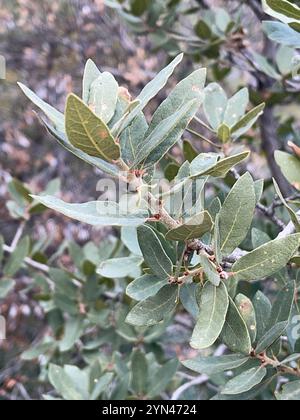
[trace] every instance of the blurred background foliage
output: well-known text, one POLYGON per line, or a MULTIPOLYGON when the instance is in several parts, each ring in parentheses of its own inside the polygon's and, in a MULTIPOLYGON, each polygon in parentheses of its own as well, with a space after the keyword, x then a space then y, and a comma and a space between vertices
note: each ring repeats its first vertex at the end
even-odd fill
MULTIPOLYGON (((136 244, 129 232, 123 232, 120 240, 112 229, 94 230, 39 207, 33 208, 28 192, 60 191, 65 201, 88 201, 98 197, 96 185, 101 175, 62 150, 47 134, 32 111, 32 106, 18 90, 16 82, 22 81, 44 99, 62 110, 67 93, 81 91, 80 81, 86 60, 91 57, 102 70, 109 70, 134 96, 168 60, 181 51, 186 52, 185 64, 174 77, 178 79, 197 66, 207 67, 209 80, 222 84, 229 96, 241 87, 248 86, 253 106, 266 101, 266 111, 259 124, 241 139, 252 147, 253 157, 248 169, 267 181, 263 200, 268 207, 275 196, 270 177, 275 176, 285 196, 294 191, 282 175, 273 158, 274 149, 287 149, 289 140, 300 146, 299 107, 299 80, 291 78, 292 54, 267 40, 261 28, 261 21, 264 17, 259 1, 185 0, 54 0, 50 2, 35 0, 1 0, 0 19, 0 52, 7 60, 7 79, 0 82, 0 231, 5 243, 11 243, 12 258, 5 258, 0 289, 0 313, 7 318, 7 340, 0 342, 0 399, 33 399, 60 397, 77 399, 79 395, 94 399, 101 398, 118 399, 143 397, 168 399, 185 379, 193 379, 185 371, 177 371, 177 358, 192 357, 195 352, 186 345, 192 329, 191 318, 179 313, 175 322, 145 330, 135 329, 123 323, 131 300, 123 295, 127 280, 105 278, 96 273, 96 266, 111 257, 130 256, 136 244), (140 372, 147 372, 141 384, 140 372), (51 384, 47 378, 49 363, 52 363, 49 373, 51 384), (23 238, 14 249, 18 236, 23 238)), ((215 394, 217 386, 225 382, 220 374, 206 386, 200 384, 182 393, 181 397, 207 399, 215 394)), ((274 237, 278 229, 269 221, 258 221, 257 227, 274 237)), ((209 147, 191 134, 186 134, 196 151, 208 151, 209 147)), ((290 217, 279 206, 276 213, 287 223, 290 217)), ((171 158, 176 162, 183 157, 176 147, 171 158)), ((259 394, 260 399, 272 399, 267 389, 259 394)), ((267 281, 265 286, 272 297, 275 288, 267 281)), ((128 278, 135 277, 136 265, 132 265, 128 278)), ((284 284, 285 272, 277 278, 278 284, 284 284)), ((167 95, 165 90, 156 99, 160 101, 167 95)), ((247 294, 253 296, 257 289, 255 285, 247 294)), ((230 187, 234 181, 230 176, 226 181, 230 187)), ((187 145, 186 153, 196 153, 187 145)))

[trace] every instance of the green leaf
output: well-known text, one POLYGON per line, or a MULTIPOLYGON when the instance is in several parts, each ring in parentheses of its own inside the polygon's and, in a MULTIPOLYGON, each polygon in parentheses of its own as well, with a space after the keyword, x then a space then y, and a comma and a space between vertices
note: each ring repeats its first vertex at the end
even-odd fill
POLYGON ((56 140, 60 145, 80 159, 102 171, 114 177, 119 177, 119 171, 117 167, 97 157, 91 156, 79 149, 78 149, 71 144, 64 133, 59 132, 49 125, 45 120, 41 119, 42 122, 46 127, 49 132, 56 140))
POLYGON ((296 286, 294 281, 291 281, 281 290, 276 299, 273 305, 268 325, 268 329, 277 324, 283 322, 288 322, 291 316, 296 290, 296 286))
POLYGON ((4 239, 2 235, 0 235, 0 268, 3 260, 4 254, 4 243, 5 245, 4 239))
MULTIPOLYGON (((191 163, 189 168, 191 177, 199 177, 207 171, 215 167, 220 157, 221 156, 215 153, 200 153, 191 163)), ((188 173, 184 175, 188 176, 188 173)))
POLYGON ((55 197, 49 196, 31 196, 36 200, 49 208, 59 212, 70 218, 95 226, 128 226, 132 227, 141 225, 145 222, 148 216, 146 216, 145 212, 129 213, 120 208, 117 203, 111 202, 97 201, 79 204, 73 204, 67 203, 55 197))
POLYGON ((270 15, 280 20, 285 23, 290 23, 294 21, 300 20, 300 8, 296 5, 288 1, 284 0, 263 0, 263 7, 265 12, 270 15))
POLYGON ((191 178, 198 177, 206 176, 219 177, 224 178, 233 167, 239 164, 245 160, 249 157, 250 153, 249 151, 242 153, 225 158, 213 163, 212 163, 210 167, 206 168, 200 167, 203 165, 199 165, 200 161, 200 155, 192 162, 191 167, 191 178))
POLYGON ((258 291, 255 296, 253 300, 253 305, 255 310, 257 326, 257 340, 260 340, 263 336, 267 328, 268 323, 270 318, 272 307, 272 306, 268 298, 260 291, 258 291))
POLYGON ((0 282, 0 299, 4 299, 14 288, 16 284, 15 281, 14 281, 10 279, 2 279, 0 282))
POLYGON ((176 112, 158 124, 156 128, 149 134, 143 142, 136 157, 133 167, 135 167, 142 163, 144 168, 147 168, 152 166, 159 162, 162 158, 181 138, 187 126, 196 113, 199 107, 199 100, 193 100, 184 105, 176 112))
POLYGON ((265 107, 265 103, 262 103, 255 108, 253 109, 249 112, 236 124, 232 127, 231 132, 233 134, 236 139, 247 132, 254 125, 258 119, 263 113, 265 107))
POLYGON ((114 375, 115 374, 107 372, 109 373, 105 373, 100 379, 96 380, 97 381, 95 386, 89 399, 93 401, 98 399, 103 392, 107 391, 109 384, 111 383, 114 376, 114 375))
POLYGON ((173 271, 173 264, 172 262, 166 253, 158 237, 151 227, 145 225, 139 227, 137 231, 139 244, 146 263, 151 270, 156 276, 162 280, 168 278, 172 275, 173 271))
POLYGON ((198 373, 210 376, 219 374, 226 371, 235 369, 242 366, 249 361, 249 357, 245 357, 244 355, 233 354, 235 355, 220 356, 204 357, 198 356, 198 357, 181 362, 185 367, 194 371, 198 373))
POLYGON ((300 189, 300 159, 297 157, 288 153, 280 151, 276 151, 275 154, 275 159, 283 174, 286 178, 295 188, 300 189))
POLYGON ((66 112, 66 133, 71 144, 89 155, 99 157, 109 162, 110 162, 120 159, 120 147, 115 141, 109 129, 104 122, 93 113, 83 101, 74 94, 70 94, 67 99, 66 112))
POLYGON ((84 72, 83 81, 83 100, 87 105, 89 100, 90 95, 90 91, 92 83, 102 74, 94 62, 90 59, 89 59, 86 64, 84 72))
POLYGON ((246 323, 244 321, 232 299, 230 297, 229 311, 228 311, 224 327, 221 334, 221 339, 226 346, 232 351, 236 353, 240 353, 248 355, 251 353, 252 346, 251 345, 251 340, 246 323))
POLYGON ((232 22, 229 13, 225 9, 220 7, 216 7, 214 10, 215 17, 216 23, 217 28, 222 32, 225 33, 232 22))
POLYGON ((299 360, 300 359, 300 355, 299 353, 297 354, 293 354, 290 356, 289 356, 282 361, 280 362, 279 366, 287 365, 288 364, 299 360))
POLYGON ((238 294, 235 299, 235 303, 239 311, 247 326, 251 339, 252 343, 255 341, 257 332, 256 317, 255 311, 252 303, 250 299, 245 296, 241 294, 238 294))
POLYGON ((255 228, 253 228, 251 232, 251 236, 253 248, 255 249, 261 246, 266 244, 266 243, 270 242, 270 238, 268 234, 259 230, 255 228))
POLYGON ((229 255, 243 242, 250 228, 254 214, 256 204, 256 200, 253 180, 250 174, 247 173, 239 179, 231 190, 223 205, 219 215, 220 241, 220 248, 223 255, 229 255))
POLYGON ((256 197, 256 203, 257 205, 260 201, 264 191, 264 180, 262 179, 254 182, 254 185, 256 197))
POLYGON ((40 343, 24 352, 21 355, 21 360, 28 361, 32 361, 36 359, 41 355, 45 356, 48 352, 53 351, 55 350, 56 346, 55 342, 53 341, 48 341, 50 342, 46 342, 40 343))
POLYGON ((66 352, 72 349, 75 344, 82 334, 83 332, 83 319, 81 318, 71 318, 66 322, 64 330, 64 334, 62 338, 59 343, 59 348, 61 352, 66 352))
POLYGON ((213 227, 213 221, 210 215, 207 211, 198 214, 194 216, 185 223, 177 228, 170 230, 166 235, 166 239, 170 240, 179 241, 184 241, 197 238, 201 238, 204 234, 211 231, 213 227))
POLYGON ((50 382, 54 387, 59 394, 66 400, 73 401, 79 401, 84 399, 82 395, 78 392, 74 385, 72 380, 69 375, 65 372, 63 368, 53 364, 51 364, 49 368, 49 372, 48 373, 50 382))
POLYGON ((296 31, 287 25, 279 22, 265 21, 263 24, 263 28, 266 33, 270 39, 274 41, 290 47, 299 48, 300 46, 300 34, 296 31))
POLYGON ((140 113, 132 122, 122 134, 120 138, 121 150, 122 158, 127 164, 131 166, 136 159, 138 153, 140 149, 144 142, 143 140, 145 136, 148 129, 148 125, 145 117, 143 113, 140 113))
POLYGON ((164 171, 165 175, 165 177, 169 182, 173 181, 176 177, 180 168, 179 164, 171 163, 169 164, 168 164, 164 171))
POLYGON ((65 130, 65 119, 64 114, 58 111, 50 105, 45 102, 41 99, 32 91, 24 85, 22 83, 18 83, 19 86, 27 97, 41 110, 42 110, 59 131, 64 132, 65 130))
POLYGON ((219 213, 217 213, 215 219, 215 225, 213 239, 213 244, 214 252, 217 264, 220 265, 222 261, 222 257, 220 241, 220 227, 219 229, 220 224, 220 220, 219 213))
POLYGON ((249 100, 249 92, 247 88, 243 88, 232 97, 228 101, 224 117, 224 123, 230 128, 234 126, 244 115, 246 111, 249 100))
POLYGON ((137 233, 137 229, 134 227, 123 227, 121 230, 121 240, 131 253, 138 256, 142 256, 142 254, 138 241, 137 233))
POLYGON ((160 72, 158 74, 154 79, 147 84, 140 94, 136 99, 140 101, 140 105, 137 106, 126 118, 123 123, 123 129, 127 128, 137 115, 143 110, 150 100, 154 98, 157 94, 166 84, 168 80, 173 73, 176 67, 179 65, 183 58, 183 54, 180 54, 165 68, 160 72))
POLYGON ((198 289, 198 284, 193 283, 191 284, 183 284, 180 288, 180 301, 184 308, 195 320, 198 319, 199 315, 199 307, 196 298, 196 292, 198 289))
POLYGON ((151 0, 131 0, 130 3, 131 8, 131 12, 136 16, 140 16, 144 14, 147 10, 150 4, 151 0))
POLYGON ((126 319, 126 322, 132 325, 139 326, 150 326, 155 325, 160 322, 164 320, 175 308, 177 304, 178 294, 178 287, 174 285, 169 285, 162 288, 156 295, 138 303, 129 313, 126 319))
POLYGON ((138 269, 142 264, 144 258, 137 256, 129 256, 131 257, 116 258, 110 259, 102 262, 98 268, 96 273, 104 277, 113 279, 116 278, 120 278, 131 277, 138 271, 138 269))
POLYGON ((279 69, 282 75, 287 76, 291 73, 294 67, 294 63, 293 60, 295 56, 295 50, 292 48, 282 45, 278 50, 277 54, 276 55, 276 62, 279 69))
POLYGON ((147 387, 148 375, 148 363, 144 353, 139 350, 135 350, 132 355, 131 362, 132 378, 131 385, 134 392, 138 395, 145 395, 147 387))
POLYGON ((27 204, 32 202, 32 198, 30 196, 30 190, 21 182, 17 179, 12 179, 8 184, 8 190, 10 195, 20 206, 27 205, 27 204))
POLYGON ((216 266, 212 264, 212 262, 206 257, 208 256, 201 255, 199 256, 201 265, 207 278, 211 284, 217 287, 220 285, 221 279, 219 274, 216 269, 216 266))
POLYGON ((291 401, 295 401, 300 400, 300 381, 294 381, 287 384, 283 385, 282 391, 278 393, 277 391, 276 396, 277 400, 287 401, 287 400, 291 401))
POLYGON ((104 72, 97 77, 92 83, 90 87, 89 96, 87 104, 92 111, 105 123, 108 124, 111 120, 115 113, 116 108, 118 99, 118 95, 119 87, 117 82, 112 74, 108 72, 104 72))
POLYGON ((185 159, 189 162, 191 162, 197 157, 198 153, 194 148, 190 142, 186 140, 184 140, 183 145, 183 150, 185 159))
POLYGON ((178 368, 178 361, 175 359, 171 360, 159 368, 155 375, 151 376, 150 383, 148 389, 149 389, 147 394, 149 399, 159 396, 165 389, 172 379, 176 373, 178 368))
POLYGON ((296 252, 299 246, 300 236, 298 233, 287 237, 274 240, 262 246, 242 257, 233 265, 232 270, 236 279, 239 280, 246 280, 246 281, 262 279, 272 275, 285 266, 296 252))
POLYGON ((254 60, 254 64, 257 69, 264 73, 268 76, 276 80, 280 80, 281 79, 281 75, 277 72, 271 63, 262 55, 253 51, 252 53, 254 60))
POLYGON ((168 278, 162 279, 155 276, 146 274, 136 279, 129 284, 126 290, 127 295, 133 299, 137 301, 141 301, 146 299, 157 294, 168 282, 168 278))
POLYGON ((199 38, 204 39, 206 40, 211 38, 213 34, 212 35, 212 31, 209 26, 204 20, 199 20, 194 29, 195 31, 195 32, 199 38))
POLYGON ((226 94, 222 87, 216 83, 211 83, 206 87, 205 92, 204 109, 205 115, 212 128, 218 131, 218 129, 224 120, 226 109, 228 103, 228 99, 226 94))
POLYGON ((213 345, 219 337, 224 325, 229 304, 228 292, 223 282, 222 281, 219 287, 214 286, 208 281, 200 291, 198 298, 198 302, 200 310, 199 317, 192 336, 190 346, 196 349, 205 349, 213 345))
POLYGON ((268 390, 269 386, 273 384, 273 383, 277 378, 277 374, 274 374, 274 371, 270 371, 260 384, 251 389, 251 390, 241 394, 233 395, 217 394, 214 398, 213 396, 212 400, 234 400, 239 401, 243 400, 252 401, 257 399, 257 397, 261 396, 264 392, 268 390))
POLYGON ((273 326, 259 341, 257 345, 255 350, 257 354, 261 354, 269 348, 282 336, 285 331, 287 327, 288 323, 286 320, 285 322, 281 322, 273 326))
POLYGON ((218 131, 217 135, 220 141, 224 142, 222 143, 227 143, 230 139, 231 134, 230 127, 223 123, 219 128, 218 131))
POLYGON ((76 389, 82 396, 84 400, 88 400, 89 398, 89 376, 87 371, 81 370, 76 366, 72 365, 67 365, 66 363, 63 368, 65 372, 71 379, 76 389))
POLYGON ((293 222, 297 232, 300 232, 300 216, 298 216, 296 212, 289 206, 282 194, 280 190, 279 186, 274 178, 273 177, 273 181, 276 193, 284 206, 286 208, 290 215, 292 222, 293 222))
POLYGON ((230 395, 237 395, 246 392, 250 390, 256 386, 261 383, 266 376, 267 372, 266 368, 260 367, 256 367, 244 372, 240 375, 229 381, 223 389, 221 394, 230 395))
POLYGON ((30 247, 30 241, 29 237, 25 236, 27 237, 22 238, 18 244, 15 250, 10 256, 4 268, 3 272, 4 276, 8 277, 12 277, 18 272, 21 267, 25 258, 29 255, 30 247))
POLYGON ((175 88, 163 103, 159 106, 154 114, 148 131, 147 136, 164 120, 176 113, 186 104, 194 100, 198 100, 198 106, 200 107, 203 101, 204 97, 204 89, 206 78, 207 69, 198 69, 191 74, 186 78, 179 82, 175 88))

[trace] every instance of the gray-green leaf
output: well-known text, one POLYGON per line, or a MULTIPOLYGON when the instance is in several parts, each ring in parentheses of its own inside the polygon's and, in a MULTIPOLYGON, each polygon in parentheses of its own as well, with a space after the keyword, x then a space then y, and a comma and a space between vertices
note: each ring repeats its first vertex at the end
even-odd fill
POLYGON ((170 240, 179 241, 184 241, 197 238, 201 238, 204 234, 211 231, 213 227, 213 221, 210 215, 207 211, 203 212, 192 217, 192 218, 182 225, 169 231, 166 235, 166 239, 170 240))
POLYGON ((87 105, 90 95, 90 89, 92 84, 101 74, 100 70, 98 68, 94 62, 90 59, 89 59, 86 64, 84 72, 83 81, 83 100, 87 105))
POLYGON ((158 237, 155 233, 151 227, 145 225, 138 228, 138 239, 140 246, 142 252, 146 263, 155 275, 162 280, 168 278, 172 275, 173 269, 173 264, 172 262, 166 253, 158 237))
POLYGON ((191 347, 198 349, 204 349, 213 345, 218 338, 222 330, 224 325, 229 304, 228 293, 223 281, 218 288, 214 286, 208 281, 204 286, 199 295, 198 300, 200 311, 198 320, 193 332, 191 340, 191 347))
POLYGON ((241 294, 238 294, 235 299, 235 303, 238 309, 248 328, 252 343, 255 341, 257 332, 256 317, 255 311, 252 303, 250 299, 245 296, 241 294))
POLYGON ((41 99, 32 91, 24 85, 22 83, 18 83, 19 86, 27 97, 41 110, 42 110, 49 119, 55 126, 58 130, 64 132, 65 130, 65 119, 64 114, 58 111, 53 107, 41 99))
POLYGON ((147 216, 142 210, 136 213, 130 213, 126 212, 119 207, 117 203, 113 202, 96 201, 87 203, 75 204, 67 203, 55 197, 49 196, 31 196, 36 200, 49 208, 59 212, 70 218, 95 226, 138 226, 146 222, 147 216))
POLYGON ((120 147, 115 141, 109 129, 103 120, 96 116, 82 100, 74 94, 70 94, 67 99, 66 112, 66 133, 71 144, 89 155, 99 157, 109 162, 110 162, 120 159, 120 147))
POLYGON ((262 292, 258 291, 255 296, 253 300, 253 305, 255 310, 257 326, 257 340, 260 340, 263 336, 265 332, 270 318, 272 307, 272 306, 269 300, 262 292))
POLYGON ((259 367, 257 368, 253 368, 245 372, 240 375, 229 381, 223 389, 221 394, 230 395, 237 395, 249 391, 257 385, 261 383, 266 376, 267 372, 266 368, 259 367))
POLYGON ((286 265, 295 253, 299 246, 300 234, 295 234, 287 237, 274 240, 262 246, 242 257, 233 265, 232 270, 237 280, 256 280, 265 278, 275 273, 286 265))
POLYGON ((49 372, 48 373, 50 382, 61 396, 66 400, 75 401, 84 399, 82 395, 78 392, 74 385, 72 380, 69 375, 65 372, 63 368, 53 364, 51 364, 49 368, 49 372))
POLYGON ((288 323, 289 322, 280 322, 270 329, 259 341, 257 345, 255 350, 257 354, 261 354, 274 344, 283 334, 287 327, 288 323))
POLYGON ((191 74, 180 82, 177 85, 167 98, 158 108, 154 114, 147 134, 149 135, 161 122, 178 111, 180 109, 187 103, 197 98, 199 108, 204 98, 203 90, 204 88, 206 77, 207 69, 198 69, 191 74))
POLYGON ((256 122, 261 115, 263 114, 265 107, 265 103, 259 105, 255 108, 250 111, 236 124, 232 127, 231 132, 233 135, 235 139, 236 139, 247 132, 256 122))
POLYGON ((5 276, 9 277, 13 277, 21 267, 22 264, 25 258, 28 256, 30 248, 30 241, 29 237, 25 236, 27 237, 22 238, 14 251, 10 256, 4 268, 3 273, 5 276))
POLYGON ((199 100, 194 100, 189 102, 172 115, 167 118, 157 125, 157 127, 144 139, 134 162, 133 167, 135 167, 142 163, 144 168, 147 168, 152 166, 159 162, 162 158, 169 150, 172 147, 180 140, 187 126, 196 113, 199 107, 199 100))
POLYGON ((147 387, 148 375, 148 363, 144 353, 137 349, 133 354, 131 359, 132 379, 131 385, 133 389, 137 395, 143 395, 146 391, 147 387))
POLYGON ((117 258, 113 258, 102 262, 98 268, 97 271, 98 274, 104 277, 113 279, 116 278, 120 278, 131 277, 138 271, 138 269, 142 264, 144 258, 137 256, 128 256, 130 257, 117 258))
POLYGON ((191 177, 193 178, 205 176, 208 176, 224 178, 233 167, 239 164, 245 160, 249 157, 250 153, 251 152, 247 151, 225 158, 218 160, 218 155, 212 155, 209 161, 207 158, 206 161, 211 162, 210 166, 209 163, 204 166, 200 160, 203 160, 201 154, 192 162, 191 167, 191 177))
POLYGON ((276 398, 279 400, 287 401, 287 400, 291 401, 300 400, 300 381, 295 381, 284 385, 281 392, 280 393, 276 393, 276 398))

